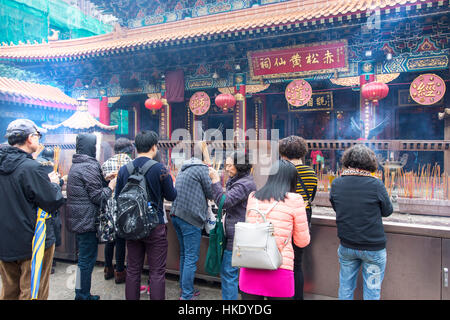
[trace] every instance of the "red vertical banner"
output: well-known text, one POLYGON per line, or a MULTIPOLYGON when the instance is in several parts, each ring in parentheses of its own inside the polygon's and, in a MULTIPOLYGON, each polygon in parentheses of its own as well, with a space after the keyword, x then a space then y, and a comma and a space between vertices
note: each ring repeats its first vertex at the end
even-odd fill
POLYGON ((167 121, 167 115, 168 105, 162 105, 164 106, 160 109, 159 116, 159 135, 160 139, 166 140, 168 138, 167 135, 167 127, 166 129, 167 121))
POLYGON ((246 110, 245 85, 240 85, 239 90, 235 86, 235 92, 236 104, 234 110, 234 120, 235 140, 241 141, 245 139, 246 123, 246 110))
POLYGON ((167 101, 166 96, 164 93, 161 97, 161 102, 162 100, 163 105, 160 110, 159 115, 159 135, 160 139, 164 139, 164 140, 168 139, 167 132, 167 127, 168 105, 167 101))
POLYGON ((108 105, 108 97, 102 97, 102 98, 99 102, 99 121, 104 124, 106 125, 110 125, 110 111, 108 105))

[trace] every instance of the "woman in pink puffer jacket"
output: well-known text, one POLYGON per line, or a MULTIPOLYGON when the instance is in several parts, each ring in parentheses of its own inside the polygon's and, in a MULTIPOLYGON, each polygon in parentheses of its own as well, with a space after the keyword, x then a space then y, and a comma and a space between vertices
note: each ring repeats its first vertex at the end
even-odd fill
POLYGON ((306 247, 310 241, 310 236, 304 202, 302 196, 295 193, 297 181, 297 171, 294 165, 286 160, 280 160, 273 165, 267 183, 257 192, 249 196, 247 207, 247 222, 254 223, 263 221, 258 213, 251 209, 257 209, 261 212, 266 212, 277 200, 278 202, 266 216, 267 221, 271 222, 274 226, 276 242, 283 258, 282 265, 276 270, 270 270, 243 268, 240 269, 239 286, 242 293, 242 298, 246 300, 264 299, 264 297, 273 298, 291 298, 294 294, 294 274, 293 270, 294 260, 294 254, 292 244, 292 238, 297 247, 306 247))

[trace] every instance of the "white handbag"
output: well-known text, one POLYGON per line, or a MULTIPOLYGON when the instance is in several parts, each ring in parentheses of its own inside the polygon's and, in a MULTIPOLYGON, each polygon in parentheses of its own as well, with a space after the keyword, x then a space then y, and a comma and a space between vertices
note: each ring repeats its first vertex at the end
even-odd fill
MULTIPOLYGON (((276 270, 282 265, 282 256, 277 246, 274 234, 274 227, 272 223, 266 221, 266 215, 276 206, 278 202, 275 202, 265 213, 261 213, 258 209, 249 209, 259 213, 263 219, 263 223, 256 223, 240 222, 236 223, 235 228, 232 256, 232 267, 241 267, 257 269, 276 270)), ((289 237, 286 241, 286 244, 289 240, 289 237)))

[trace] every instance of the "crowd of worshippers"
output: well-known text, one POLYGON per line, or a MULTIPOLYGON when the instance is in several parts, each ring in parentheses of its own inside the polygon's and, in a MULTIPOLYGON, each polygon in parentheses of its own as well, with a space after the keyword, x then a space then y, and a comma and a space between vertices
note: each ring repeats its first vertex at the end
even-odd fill
MULTIPOLYGON (((117 138, 114 147, 115 154, 101 165, 97 159, 97 137, 93 134, 77 134, 76 149, 68 175, 62 177, 54 170, 53 149, 47 148, 37 155, 42 134, 35 123, 26 119, 17 119, 8 125, 5 137, 9 143, 0 147, 0 250, 1 300, 31 299, 37 257, 32 253, 41 251, 39 286, 36 299, 48 299, 55 247, 61 245, 61 218, 58 210, 65 204, 65 227, 76 236, 78 255, 75 294, 75 300, 99 300, 101 292, 91 292, 92 272, 97 261, 98 243, 105 242, 104 279, 125 284, 124 299, 137 300, 146 292, 151 300, 166 300, 166 266, 168 247, 167 223, 172 223, 179 243, 179 272, 180 300, 199 299, 200 292, 194 285, 203 231, 211 214, 211 204, 215 203, 223 212, 224 239, 219 264, 222 300, 303 299, 304 276, 302 270, 303 251, 311 243, 311 220, 318 179, 314 170, 303 162, 308 151, 306 140, 296 135, 279 140, 279 158, 274 160, 265 184, 257 190, 247 151, 236 151, 227 155, 223 170, 227 177, 225 184, 221 175, 203 158, 204 152, 193 152, 192 158, 184 160, 176 178, 158 158, 158 136, 154 131, 145 130, 138 133, 133 142, 126 138, 117 138), (234 257, 238 254, 235 243, 236 224, 243 223, 260 223, 260 212, 264 212, 265 220, 270 223, 281 260, 275 269, 235 266, 234 257), (119 229, 117 225, 131 223, 124 218, 126 210, 121 208, 123 199, 134 190, 135 184, 144 185, 145 195, 136 193, 136 197, 143 198, 148 204, 147 212, 151 211, 154 221, 147 220, 133 236, 127 234, 126 227, 119 229), (39 208, 50 214, 45 221, 45 241, 42 248, 34 248, 39 208), (148 281, 142 286, 141 279, 145 257, 148 264, 148 281), (170 210, 165 210, 164 202, 170 203, 170 210), (66 197, 61 191, 65 183, 66 197)), ((356 144, 343 152, 342 161, 344 172, 331 183, 330 200, 336 214, 337 234, 340 244, 336 254, 339 261, 339 299, 352 299, 359 270, 362 265, 364 299, 379 299, 386 263, 386 238, 381 219, 393 213, 392 204, 382 181, 374 175, 378 165, 374 152, 362 144, 356 144)))

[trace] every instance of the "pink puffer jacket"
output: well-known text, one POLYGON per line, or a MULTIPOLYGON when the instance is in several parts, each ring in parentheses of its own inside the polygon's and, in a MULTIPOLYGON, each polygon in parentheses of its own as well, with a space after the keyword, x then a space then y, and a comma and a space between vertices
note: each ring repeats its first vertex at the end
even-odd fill
MULTIPOLYGON (((270 221, 274 226, 275 236, 278 247, 283 257, 283 261, 280 268, 289 270, 293 270, 294 262, 294 253, 292 245, 292 236, 296 245, 303 248, 310 243, 310 236, 305 208, 305 204, 301 195, 294 193, 288 193, 284 201, 280 201, 266 216, 267 221, 270 221), (287 244, 285 244, 287 239, 289 239, 287 244)), ((246 221, 250 223, 262 222, 262 218, 258 213, 251 209, 256 209, 264 213, 273 205, 273 201, 260 201, 253 197, 253 193, 249 196, 246 215, 247 213, 246 221)))

